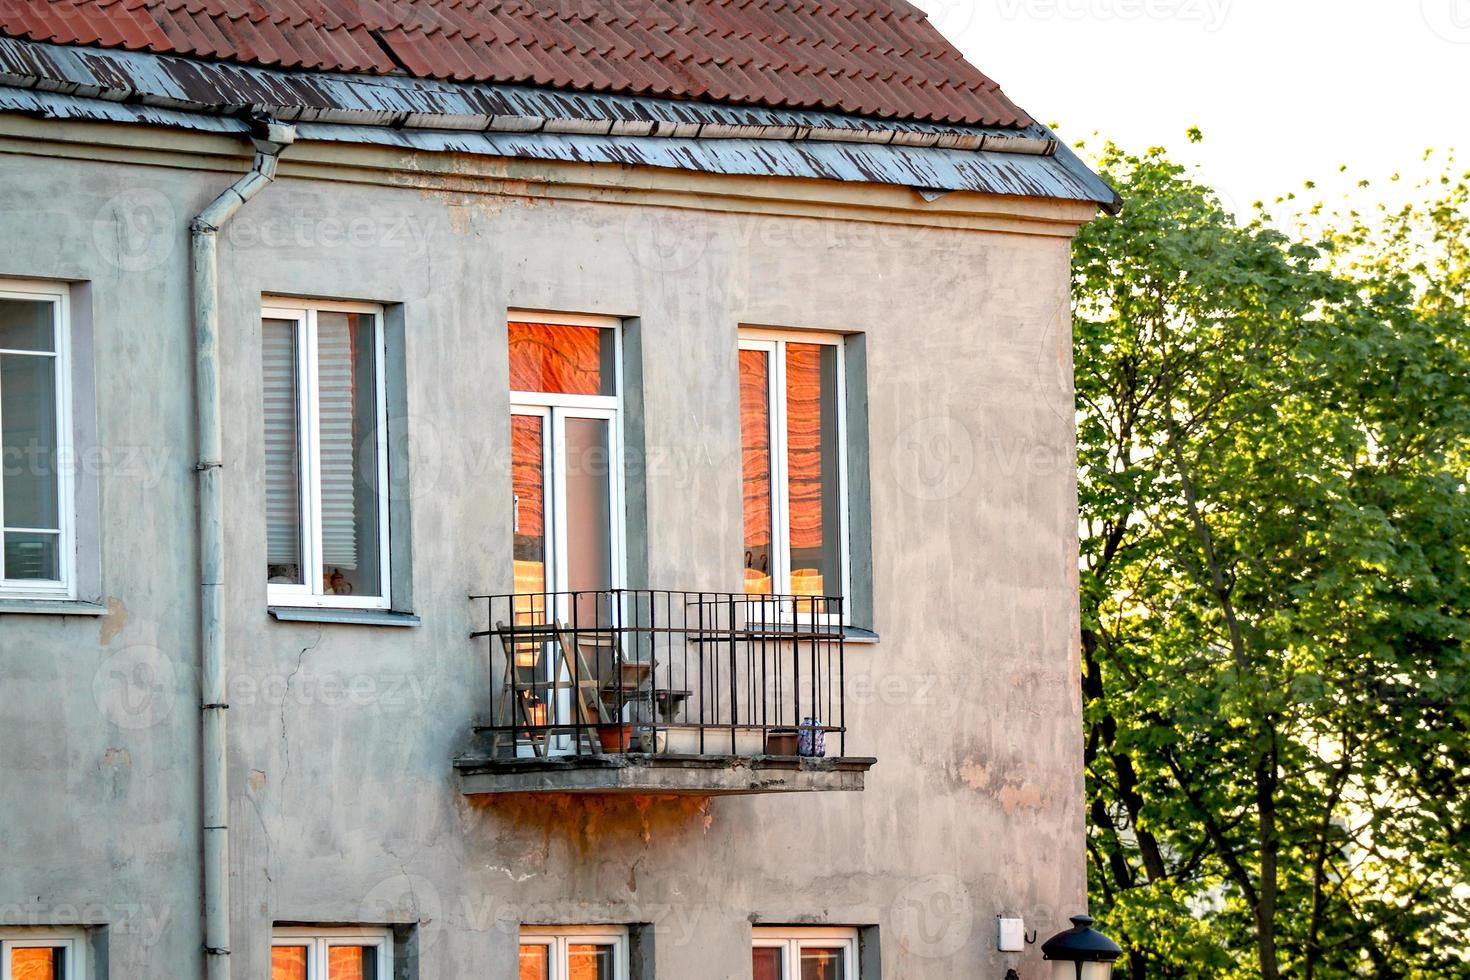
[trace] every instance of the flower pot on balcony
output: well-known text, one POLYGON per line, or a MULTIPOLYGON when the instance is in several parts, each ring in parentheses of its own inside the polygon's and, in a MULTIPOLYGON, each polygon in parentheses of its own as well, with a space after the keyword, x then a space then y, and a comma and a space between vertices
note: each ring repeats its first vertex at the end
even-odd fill
POLYGON ((773 729, 768 734, 766 740, 766 754, 776 756, 798 756, 800 734, 794 729, 773 729))
POLYGON ((629 751, 633 743, 633 725, 629 723, 623 724, 606 724, 597 726, 597 732, 602 751, 606 753, 621 753, 629 751))

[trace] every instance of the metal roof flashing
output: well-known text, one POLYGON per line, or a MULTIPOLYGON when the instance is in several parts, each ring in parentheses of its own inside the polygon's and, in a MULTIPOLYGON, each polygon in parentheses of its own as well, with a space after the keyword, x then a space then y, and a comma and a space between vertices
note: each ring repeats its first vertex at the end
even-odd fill
POLYGON ((139 52, 49 44, 0 36, 0 110, 47 118, 147 124, 215 132, 244 131, 247 118, 265 117, 297 126, 301 139, 553 161, 659 167, 730 175, 803 177, 912 187, 925 193, 963 191, 1089 202, 1116 211, 1118 196, 1045 127, 1034 123, 1019 129, 876 119, 818 110, 797 110, 566 91, 504 84, 446 82, 405 77, 286 71, 139 52))

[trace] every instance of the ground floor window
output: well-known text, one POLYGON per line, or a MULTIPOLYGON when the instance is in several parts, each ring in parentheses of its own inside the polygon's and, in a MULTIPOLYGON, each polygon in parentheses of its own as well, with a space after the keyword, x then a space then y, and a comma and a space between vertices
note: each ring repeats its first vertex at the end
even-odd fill
POLYGON ((83 944, 78 936, 19 937, 0 939, 0 980, 80 980, 84 977, 83 944))
POLYGON ((519 980, 628 980, 627 931, 619 927, 527 927, 521 929, 519 953, 519 980))
POLYGON ((391 935, 383 929, 326 929, 277 929, 272 943, 271 980, 389 980, 392 944, 391 935))
POLYGON ((852 929, 803 929, 761 928, 753 932, 753 980, 858 980, 857 957, 857 932, 852 929))

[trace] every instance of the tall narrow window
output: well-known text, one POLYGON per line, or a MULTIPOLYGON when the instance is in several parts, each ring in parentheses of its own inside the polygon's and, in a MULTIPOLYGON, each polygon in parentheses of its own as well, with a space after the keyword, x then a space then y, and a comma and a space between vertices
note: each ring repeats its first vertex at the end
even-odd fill
POLYGON ((69 439, 68 406, 68 294, 65 286, 0 280, 0 596, 11 598, 73 598, 75 586, 71 466, 64 465, 69 439))
POLYGON ((753 932, 752 964, 754 980, 858 980, 857 951, 857 935, 854 929, 805 928, 801 929, 761 928, 753 932))
POLYGON ((271 980, 388 980, 391 976, 392 941, 390 935, 382 929, 358 928, 318 930, 304 928, 278 929, 272 943, 271 980))
POLYGON ((628 971, 627 933, 621 927, 522 927, 519 954, 519 980, 627 980, 628 971))
POLYGON ((384 384, 382 309, 352 304, 303 304, 266 307, 262 315, 267 567, 268 599, 271 604, 389 608, 387 430, 384 384))
POLYGON ((739 355, 744 521, 743 563, 746 593, 757 595, 776 594, 842 598, 848 592, 847 520, 842 339, 835 336, 742 331, 739 355))

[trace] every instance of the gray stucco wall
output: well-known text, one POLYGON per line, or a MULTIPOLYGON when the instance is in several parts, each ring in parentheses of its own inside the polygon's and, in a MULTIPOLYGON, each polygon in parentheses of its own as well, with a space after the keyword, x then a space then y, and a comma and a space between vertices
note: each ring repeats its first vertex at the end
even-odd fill
MULTIPOLYGON (((1085 906, 1075 596, 1076 544, 1066 238, 462 194, 290 178, 288 169, 224 234, 222 277, 235 976, 266 977, 271 923, 416 922, 422 978, 513 977, 517 923, 651 923, 660 979, 748 978, 751 922, 878 926, 884 980, 1041 975, 1039 955, 995 952, 995 915, 1021 915, 1044 936, 1085 906), (741 323, 863 332, 869 381, 874 621, 882 642, 848 648, 848 754, 879 757, 864 793, 694 800, 463 797, 450 763, 489 704, 482 648, 470 642, 472 592, 509 590, 510 544, 505 313, 511 307, 638 317, 647 465, 648 579, 653 587, 739 589, 741 517, 736 332, 741 323), (402 303, 411 452, 414 629, 279 623, 266 615, 259 317, 262 293, 402 303)), ((104 617, 0 616, 0 923, 104 924, 112 976, 192 975, 200 960, 194 512, 186 221, 233 179, 228 174, 0 154, 0 274, 84 281, 93 326, 104 617)))

